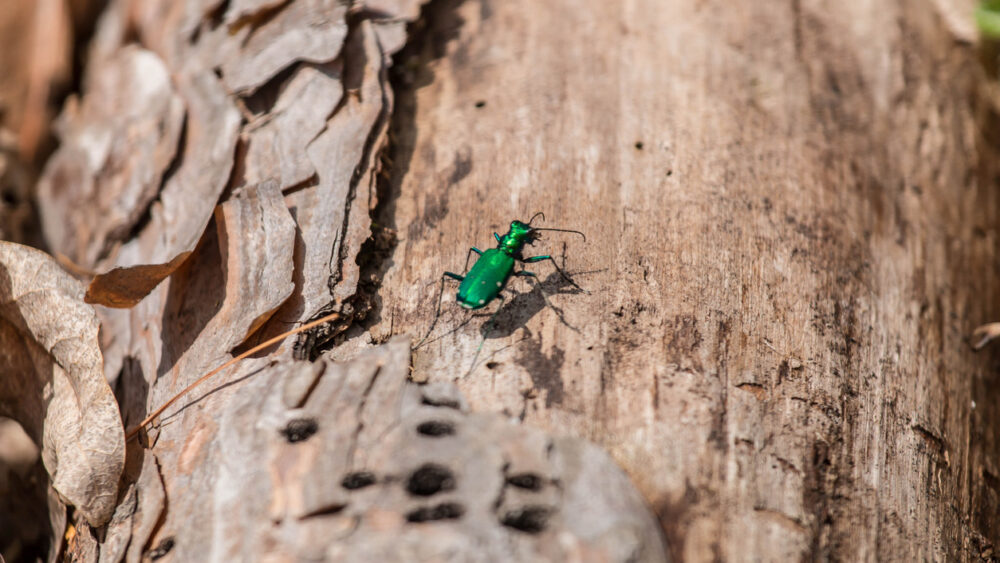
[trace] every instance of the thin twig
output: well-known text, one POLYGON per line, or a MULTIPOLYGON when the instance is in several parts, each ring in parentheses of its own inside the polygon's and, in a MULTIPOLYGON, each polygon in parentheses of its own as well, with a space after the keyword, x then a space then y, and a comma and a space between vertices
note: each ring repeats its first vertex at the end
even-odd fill
POLYGON ((149 415, 136 426, 127 432, 126 441, 130 440, 138 434, 140 430, 156 418, 181 397, 214 375, 241 360, 280 341, 289 336, 300 333, 330 321, 335 320, 341 316, 339 313, 332 313, 321 318, 274 337, 242 353, 202 376, 197 380, 189 385, 162 405, 149 415))

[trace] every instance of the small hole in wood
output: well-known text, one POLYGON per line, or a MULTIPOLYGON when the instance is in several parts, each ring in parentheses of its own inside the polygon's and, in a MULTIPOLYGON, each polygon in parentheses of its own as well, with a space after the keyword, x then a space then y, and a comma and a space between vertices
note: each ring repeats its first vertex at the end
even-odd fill
POLYGON ((482 108, 486 106, 486 101, 484 100, 480 100, 475 103, 475 107, 478 108, 482 108))
POLYGON ((175 541, 173 537, 167 537, 158 543, 157 546, 150 550, 147 555, 150 560, 156 560, 163 557, 169 553, 175 545, 175 541))
POLYGON ((434 420, 426 421, 417 426, 417 432, 425 436, 436 437, 451 435, 455 433, 455 429, 454 424, 448 421, 434 420))
POLYGON ((527 506, 520 509, 509 511, 505 513, 501 519, 501 523, 505 526, 513 528, 526 533, 538 533, 544 530, 551 512, 550 508, 543 506, 527 506))
POLYGON ((530 473, 523 473, 508 477, 506 482, 511 485, 520 488, 533 491, 539 491, 542 486, 542 478, 536 474, 530 473))
POLYGON ((314 419, 310 418, 291 419, 281 431, 281 433, 289 443, 294 443, 306 440, 318 431, 318 424, 314 419))
POLYGON ((455 485, 455 481, 452 471, 443 466, 435 464, 426 464, 415 470, 408 480, 406 488, 409 493, 419 496, 429 496, 444 491, 453 489, 455 485))
POLYGON ((454 503, 443 503, 438 505, 418 508, 408 513, 406 517, 409 522, 417 523, 437 520, 450 519, 459 519, 464 513, 464 509, 460 504, 454 503))
POLYGON ((349 490, 354 490, 367 487, 376 483, 376 478, 373 473, 366 471, 357 471, 349 474, 345 476, 341 483, 342 487, 349 490))
POLYGON ((455 409, 460 409, 460 405, 458 401, 453 399, 423 396, 421 401, 423 405, 455 409))
POLYGON ((4 190, 0 192, 0 200, 5 204, 11 206, 16 206, 20 204, 20 197, 13 191, 4 190))

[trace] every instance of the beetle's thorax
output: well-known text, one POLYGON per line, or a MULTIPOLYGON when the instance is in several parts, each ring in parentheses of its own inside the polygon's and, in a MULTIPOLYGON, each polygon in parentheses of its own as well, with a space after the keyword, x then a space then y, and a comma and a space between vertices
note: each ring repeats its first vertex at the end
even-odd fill
POLYGON ((519 221, 513 221, 508 232, 501 237, 498 248, 510 256, 514 256, 518 254, 526 243, 530 240, 532 231, 531 227, 524 223, 519 221))

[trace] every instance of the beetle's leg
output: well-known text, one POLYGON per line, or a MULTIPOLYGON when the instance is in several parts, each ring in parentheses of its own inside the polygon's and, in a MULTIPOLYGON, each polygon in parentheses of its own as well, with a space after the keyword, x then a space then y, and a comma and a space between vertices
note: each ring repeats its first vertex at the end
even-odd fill
POLYGON ((471 374, 472 370, 475 368, 478 357, 485 343, 486 337, 493 325, 495 318, 502 309, 505 302, 505 298, 502 294, 498 294, 497 299, 499 300, 499 304, 496 310, 484 324, 482 332, 482 337, 475 353, 467 375, 471 374))
POLYGON ((467 252, 467 257, 463 272, 468 273, 468 263, 470 258, 473 252, 481 256, 483 253, 481 250, 475 247, 470 247, 468 254, 467 252))
POLYGON ((521 259, 520 261, 524 263, 532 263, 549 260, 562 277, 572 285, 578 289, 586 293, 589 293, 573 281, 558 265, 552 256, 548 255, 540 255, 521 259))
POLYGON ((441 312, 441 306, 443 295, 444 283, 449 278, 459 281, 464 280, 464 277, 450 272, 444 272, 441 279, 439 294, 435 316, 430 327, 425 335, 413 348, 415 350, 421 346, 427 339, 433 331, 440 316, 441 312))
POLYGON ((502 242, 501 237, 498 233, 494 232, 494 236, 498 244, 499 244, 502 242))

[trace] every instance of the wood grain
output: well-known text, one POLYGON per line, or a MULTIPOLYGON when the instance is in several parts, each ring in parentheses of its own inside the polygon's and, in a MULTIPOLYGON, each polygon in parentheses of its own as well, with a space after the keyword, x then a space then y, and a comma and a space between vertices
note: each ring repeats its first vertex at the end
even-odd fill
POLYGON ((1000 535, 996 373, 989 355, 974 355, 965 339, 975 326, 1000 316, 996 296, 997 142, 981 128, 998 120, 981 100, 974 49, 950 31, 939 2, 720 2, 438 1, 425 11, 423 39, 412 44, 395 95, 392 201, 378 220, 398 230, 400 239, 381 289, 382 305, 372 339, 404 331, 419 339, 432 323, 441 271, 459 271, 469 246, 487 247, 509 222, 544 210, 547 225, 584 230, 588 242, 549 232, 531 253, 552 253, 587 293, 576 292, 543 264, 532 265, 556 310, 545 307, 538 289, 521 280, 484 335, 486 319, 454 306, 451 288, 434 334, 414 354, 414 380, 457 382, 474 410, 503 412, 556 433, 587 437, 608 449, 654 506, 678 560, 900 560, 989 558, 1000 535))

